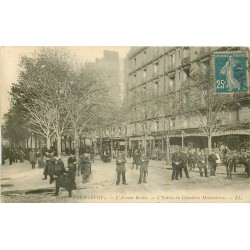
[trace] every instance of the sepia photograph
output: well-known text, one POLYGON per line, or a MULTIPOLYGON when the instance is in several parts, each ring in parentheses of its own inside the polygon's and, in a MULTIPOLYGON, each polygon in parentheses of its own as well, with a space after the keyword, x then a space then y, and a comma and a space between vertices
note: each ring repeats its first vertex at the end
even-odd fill
POLYGON ((72 47, 2 47, 0 52, 1 82, 2 151, 1 156, 1 202, 8 203, 68 203, 154 203, 199 202, 203 203, 216 202, 250 202, 250 106, 249 91, 250 49, 246 47, 238 47, 132 46, 72 47))

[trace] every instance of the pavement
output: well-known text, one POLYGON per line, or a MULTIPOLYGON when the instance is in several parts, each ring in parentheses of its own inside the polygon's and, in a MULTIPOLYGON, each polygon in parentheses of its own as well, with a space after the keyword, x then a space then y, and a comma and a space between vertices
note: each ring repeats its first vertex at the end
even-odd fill
MULTIPOLYGON (((92 173, 89 184, 82 184, 80 175, 76 177, 77 190, 73 190, 73 198, 68 198, 67 192, 61 188, 59 197, 52 196, 55 188, 55 183, 49 185, 49 180, 42 180, 43 176, 43 169, 36 168, 32 169, 30 164, 27 160, 23 163, 18 162, 11 165, 7 163, 2 166, 0 171, 1 175, 1 202, 99 202, 199 202, 203 195, 212 199, 206 198, 201 202, 239 202, 250 201, 249 193, 250 181, 244 173, 244 168, 238 168, 237 173, 233 173, 232 181, 225 179, 226 175, 225 167, 221 166, 217 168, 216 176, 208 177, 200 177, 197 167, 194 172, 189 172, 191 179, 187 179, 183 170, 183 178, 177 181, 171 181, 171 177, 172 171, 171 166, 167 166, 165 162, 161 161, 150 161, 147 179, 147 184, 137 184, 139 176, 139 171, 132 167, 132 159, 128 159, 126 165, 126 177, 128 185, 115 185, 116 181, 115 160, 109 163, 103 163, 98 157, 92 165, 92 173), (238 196, 239 200, 235 200, 238 196)), ((66 167, 67 156, 62 157, 66 167)))

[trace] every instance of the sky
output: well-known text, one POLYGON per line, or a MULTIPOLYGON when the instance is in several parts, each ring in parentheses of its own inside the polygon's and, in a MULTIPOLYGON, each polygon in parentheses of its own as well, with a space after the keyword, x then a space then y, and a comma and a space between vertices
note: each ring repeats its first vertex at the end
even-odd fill
MULTIPOLYGON (((26 55, 31 56, 33 51, 39 47, 35 47, 29 46, 31 47, 4 47, 0 48, 0 75, 1 97, 1 116, 8 111, 10 103, 10 97, 8 93, 11 87, 11 84, 17 81, 19 66, 18 66, 20 59, 21 55, 26 55)), ((70 47, 66 47, 81 60, 84 61, 92 61, 94 62, 96 58, 102 58, 104 50, 117 51, 121 58, 125 58, 128 51, 129 51, 130 47, 122 46, 124 47, 114 46, 104 46, 86 47, 88 46, 80 47, 70 47)))

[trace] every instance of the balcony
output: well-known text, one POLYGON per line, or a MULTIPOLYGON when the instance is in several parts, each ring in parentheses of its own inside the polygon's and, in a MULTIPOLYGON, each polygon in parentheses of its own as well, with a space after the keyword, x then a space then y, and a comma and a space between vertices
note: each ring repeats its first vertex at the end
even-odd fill
POLYGON ((159 77, 159 73, 157 72, 153 72, 152 75, 153 80, 154 78, 158 78, 159 77))
POLYGON ((181 62, 182 65, 185 65, 190 63, 190 56, 186 56, 188 57, 183 58, 181 62))
POLYGON ((211 52, 211 48, 209 47, 201 47, 199 55, 202 56, 209 54, 211 52))
POLYGON ((173 71, 174 69, 174 65, 169 65, 168 67, 168 71, 173 71))

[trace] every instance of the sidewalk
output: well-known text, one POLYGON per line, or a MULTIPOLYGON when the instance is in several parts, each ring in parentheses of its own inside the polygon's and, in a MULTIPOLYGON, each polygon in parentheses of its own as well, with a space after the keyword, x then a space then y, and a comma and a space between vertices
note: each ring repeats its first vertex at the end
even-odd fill
MULTIPOLYGON (((37 164, 35 169, 31 169, 31 165, 27 160, 23 163, 15 163, 11 165, 6 161, 6 164, 3 165, 0 170, 1 176, 1 195, 9 194, 24 193, 30 191, 38 190, 45 191, 53 191, 55 187, 55 181, 53 184, 49 184, 49 177, 47 180, 43 180, 43 173, 44 169, 38 169, 37 164)), ((90 177, 90 183, 84 184, 81 182, 82 178, 81 176, 76 176, 77 189, 94 188, 97 186, 104 186, 114 184, 116 179, 116 172, 115 170, 116 166, 114 158, 111 163, 103 163, 98 156, 94 163, 92 163, 92 174, 90 177)), ((155 161, 151 161, 151 167, 162 167, 166 168, 165 162, 155 161)), ((132 159, 127 158, 127 168, 131 168, 132 164, 132 159)), ((62 159, 64 162, 66 168, 67 165, 67 156, 63 156, 62 159)))

